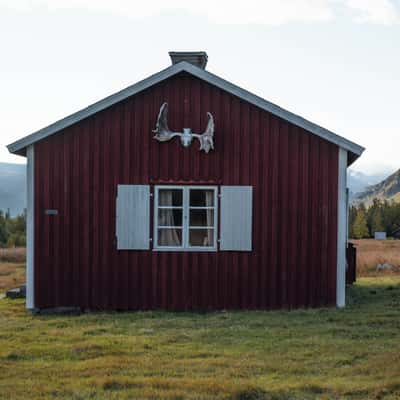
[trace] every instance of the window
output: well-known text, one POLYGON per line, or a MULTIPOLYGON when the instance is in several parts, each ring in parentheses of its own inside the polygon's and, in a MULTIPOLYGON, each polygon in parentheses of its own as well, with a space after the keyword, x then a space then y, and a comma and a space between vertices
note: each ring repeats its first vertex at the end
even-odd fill
POLYGON ((154 250, 189 251, 217 251, 217 238, 220 238, 219 251, 252 251, 253 190, 252 186, 219 186, 220 198, 217 197, 218 190, 216 186, 155 186, 154 195, 153 235, 150 234, 151 204, 150 185, 139 185, 119 184, 117 188, 116 207, 116 223, 115 230, 117 250, 149 250, 152 242, 154 250))
POLYGON ((155 186, 154 219, 154 249, 167 250, 216 250, 217 246, 217 187, 183 186, 155 186))

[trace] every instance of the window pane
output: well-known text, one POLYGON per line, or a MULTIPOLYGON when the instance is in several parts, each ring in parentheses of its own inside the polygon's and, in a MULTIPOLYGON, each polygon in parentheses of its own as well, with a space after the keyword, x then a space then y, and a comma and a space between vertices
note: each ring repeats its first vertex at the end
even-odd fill
POLYGON ((190 206, 200 207, 204 207, 205 206, 210 207, 214 206, 214 190, 194 189, 190 189, 190 206))
POLYGON ((169 229, 165 229, 161 228, 162 229, 158 229, 158 241, 157 245, 160 246, 181 246, 182 244, 182 229, 178 228, 169 229))
POLYGON ((214 230, 212 229, 190 229, 189 232, 189 245, 192 246, 206 246, 210 247, 214 246, 214 230))
POLYGON ((158 209, 158 226, 182 226, 182 209, 158 209))
POLYGON ((158 194, 158 200, 159 206, 171 206, 182 207, 182 193, 183 193, 181 189, 159 189, 158 194))
POLYGON ((214 225, 214 210, 212 209, 194 209, 190 210, 190 223, 189 221, 190 226, 206 226, 213 227, 214 225))

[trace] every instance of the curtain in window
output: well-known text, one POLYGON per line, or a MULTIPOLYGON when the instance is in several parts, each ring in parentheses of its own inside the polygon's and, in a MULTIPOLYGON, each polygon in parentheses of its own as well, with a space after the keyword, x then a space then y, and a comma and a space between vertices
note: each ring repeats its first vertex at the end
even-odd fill
MULTIPOLYGON (((170 229, 160 229, 158 234, 159 238, 158 240, 160 244, 167 246, 179 246, 181 245, 176 228, 170 229)), ((172 226, 176 225, 174 218, 173 209, 163 209, 163 213, 161 219, 159 216, 158 226, 172 226)), ((159 204, 162 204, 166 206, 173 206, 172 191, 163 190, 159 192, 159 204)))

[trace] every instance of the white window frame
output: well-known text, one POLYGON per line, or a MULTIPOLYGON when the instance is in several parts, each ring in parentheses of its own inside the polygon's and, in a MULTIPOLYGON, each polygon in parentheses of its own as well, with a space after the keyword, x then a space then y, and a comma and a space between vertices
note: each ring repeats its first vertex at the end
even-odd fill
POLYGON ((179 185, 156 185, 154 188, 153 227, 153 251, 181 251, 188 252, 192 251, 205 252, 213 252, 217 251, 218 235, 218 186, 179 185), (158 246, 158 210, 159 190, 161 189, 178 189, 182 190, 182 246, 158 246), (214 210, 214 224, 212 229, 214 230, 214 241, 213 246, 189 246, 189 229, 206 229, 203 227, 189 227, 189 213, 190 209, 207 209, 207 207, 190 207, 190 200, 189 195, 191 189, 210 190, 214 190, 214 206, 208 208, 214 210))

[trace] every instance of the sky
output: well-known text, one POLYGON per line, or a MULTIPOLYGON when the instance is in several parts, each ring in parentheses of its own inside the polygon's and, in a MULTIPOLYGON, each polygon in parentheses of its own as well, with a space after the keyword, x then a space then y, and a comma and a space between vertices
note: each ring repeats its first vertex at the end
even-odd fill
POLYGON ((367 149, 351 168, 369 174, 392 172, 400 167, 400 0, 257 0, 235 1, 148 0, 144 1, 112 0, 0 0, 0 162, 25 162, 24 158, 8 154, 6 145, 144 78, 170 65, 168 51, 204 50, 209 54, 208 70, 268 100, 363 146, 367 149))

